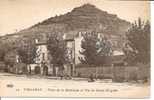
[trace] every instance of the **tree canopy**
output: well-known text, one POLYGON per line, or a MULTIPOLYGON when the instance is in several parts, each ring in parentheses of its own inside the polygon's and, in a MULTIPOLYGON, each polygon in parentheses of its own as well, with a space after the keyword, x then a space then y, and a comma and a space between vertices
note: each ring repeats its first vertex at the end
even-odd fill
POLYGON ((48 37, 47 44, 47 48, 51 57, 51 63, 53 64, 62 65, 66 63, 67 61, 67 50, 66 43, 63 39, 62 36, 59 36, 58 33, 52 33, 54 34, 50 34, 48 37))
POLYGON ((35 60, 37 56, 37 51, 36 53, 37 48, 35 44, 35 39, 27 38, 23 39, 20 41, 20 44, 18 44, 17 49, 17 54, 18 52, 20 62, 27 64, 30 64, 35 63, 35 60))
POLYGON ((137 22, 132 23, 132 27, 127 31, 126 36, 127 41, 124 49, 124 52, 126 56, 126 59, 125 59, 129 64, 142 63, 149 63, 150 61, 150 25, 149 21, 143 22, 145 21, 143 21, 139 18, 137 22))
POLYGON ((16 45, 13 41, 11 42, 0 40, 0 61, 4 61, 6 63, 10 63, 11 61, 11 63, 15 62, 14 57, 13 59, 9 58, 9 56, 8 55, 12 53, 10 52, 14 52, 16 48, 16 45))
POLYGON ((112 55, 112 50, 110 42, 107 40, 108 39, 104 37, 95 32, 93 32, 89 33, 83 34, 83 39, 81 44, 82 50, 81 49, 80 54, 84 56, 85 57, 79 57, 79 59, 82 63, 92 65, 101 65, 106 63, 106 57, 112 55))

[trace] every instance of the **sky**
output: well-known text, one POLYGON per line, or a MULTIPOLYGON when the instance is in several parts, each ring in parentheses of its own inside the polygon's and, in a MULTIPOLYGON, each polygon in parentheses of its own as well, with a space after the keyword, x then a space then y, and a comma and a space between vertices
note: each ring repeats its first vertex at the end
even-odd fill
POLYGON ((71 11, 73 8, 78 7, 86 3, 89 3, 94 5, 98 8, 112 14, 117 14, 117 16, 128 21, 133 22, 139 17, 140 17, 145 20, 149 19, 150 21, 150 6, 148 1, 120 1, 102 0, 0 0, 0 35, 10 34, 21 30, 29 27, 48 18, 53 17, 56 15, 59 15, 64 14, 71 11))

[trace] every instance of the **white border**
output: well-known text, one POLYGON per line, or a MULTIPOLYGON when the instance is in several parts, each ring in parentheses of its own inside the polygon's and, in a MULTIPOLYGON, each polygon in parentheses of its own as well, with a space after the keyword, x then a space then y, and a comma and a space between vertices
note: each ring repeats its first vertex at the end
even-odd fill
MULTIPOLYGON (((153 78, 154 76, 154 67, 153 69, 154 63, 154 1, 151 1, 151 98, 149 99, 154 100, 154 93, 153 95, 154 91, 154 84, 153 86, 154 82, 153 78)), ((78 99, 82 100, 89 99, 91 98, 1 98, 1 100, 51 100, 49 99, 55 100, 59 99, 60 100, 66 100, 67 99, 71 100, 76 99, 77 100, 78 99)), ((92 100, 94 100, 99 99, 97 98, 92 98, 92 100)), ((110 100, 114 100, 112 99, 107 99, 110 100)), ((120 100, 118 99, 113 99, 116 100, 120 100)), ((126 99, 124 100, 128 100, 130 99, 126 99)), ((99 98, 100 99, 102 100, 102 98, 99 98)), ((137 100, 136 98, 135 100, 137 100)))
POLYGON ((153 96, 154 90, 154 84, 153 86, 154 82, 153 78, 154 76, 154 67, 153 69, 154 63, 154 44, 153 46, 154 42, 154 33, 153 35, 154 31, 154 1, 151 1, 151 100, 154 100, 154 94, 153 96))

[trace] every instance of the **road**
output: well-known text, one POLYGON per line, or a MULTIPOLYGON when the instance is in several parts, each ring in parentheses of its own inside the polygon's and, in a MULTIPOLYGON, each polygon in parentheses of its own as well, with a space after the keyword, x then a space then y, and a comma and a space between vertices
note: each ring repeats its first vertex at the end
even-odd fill
POLYGON ((48 79, 47 77, 32 76, 20 75, 16 75, 4 73, 0 73, 0 95, 3 96, 11 97, 18 96, 22 96, 45 97, 89 97, 117 97, 126 98, 124 97, 131 98, 142 98, 149 97, 150 93, 150 85, 145 84, 133 83, 115 83, 108 81, 102 80, 98 80, 94 82, 89 82, 85 79, 78 79, 76 78, 72 80, 62 80, 55 78, 48 79))

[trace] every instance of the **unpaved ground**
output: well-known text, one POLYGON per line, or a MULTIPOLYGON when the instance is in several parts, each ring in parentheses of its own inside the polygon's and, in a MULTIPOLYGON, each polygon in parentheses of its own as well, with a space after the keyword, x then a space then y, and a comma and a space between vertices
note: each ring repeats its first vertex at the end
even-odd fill
POLYGON ((4 73, 0 73, 0 95, 3 96, 14 96, 30 96, 37 97, 35 96, 46 97, 90 97, 115 97, 140 98, 149 97, 150 93, 150 86, 147 84, 127 83, 117 83, 109 82, 102 80, 98 80, 94 82, 89 82, 85 79, 62 80, 56 79, 58 78, 50 77, 29 76, 23 75, 15 75, 4 73))

